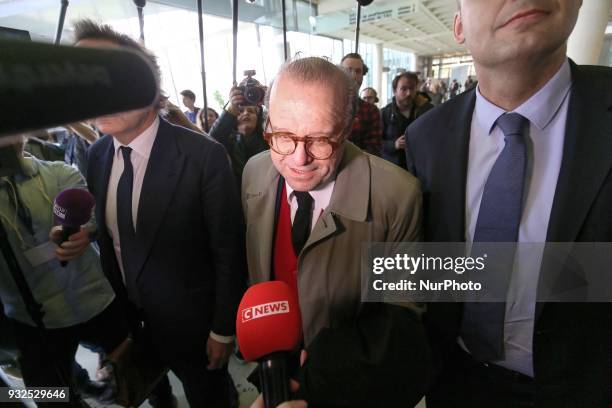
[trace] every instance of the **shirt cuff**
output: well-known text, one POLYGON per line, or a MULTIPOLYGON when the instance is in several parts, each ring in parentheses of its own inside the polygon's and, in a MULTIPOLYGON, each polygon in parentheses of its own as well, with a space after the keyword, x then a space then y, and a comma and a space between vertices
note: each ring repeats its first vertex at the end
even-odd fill
POLYGON ((212 339, 220 343, 228 344, 233 342, 234 340, 234 336, 222 336, 215 333, 211 331, 209 335, 212 339))

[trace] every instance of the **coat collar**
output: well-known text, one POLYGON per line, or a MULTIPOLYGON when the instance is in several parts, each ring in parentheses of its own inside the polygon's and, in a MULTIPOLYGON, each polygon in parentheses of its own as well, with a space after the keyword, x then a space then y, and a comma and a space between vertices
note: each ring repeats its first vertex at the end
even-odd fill
POLYGON ((328 211, 358 222, 362 222, 366 221, 368 215, 371 177, 370 176, 370 168, 368 156, 357 147, 350 142, 346 142, 344 155, 338 168, 334 190, 332 194, 328 211))

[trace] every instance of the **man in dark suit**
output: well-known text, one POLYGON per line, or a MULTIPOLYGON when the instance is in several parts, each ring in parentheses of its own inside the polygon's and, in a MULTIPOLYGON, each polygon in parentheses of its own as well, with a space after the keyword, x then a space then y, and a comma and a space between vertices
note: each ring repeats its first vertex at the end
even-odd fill
MULTIPOLYGON (((137 321, 144 323, 146 336, 155 351, 170 367, 181 380, 190 406, 223 407, 229 405, 226 363, 232 349, 235 315, 246 279, 243 218, 234 178, 225 152, 222 146, 182 127, 173 126, 158 116, 159 107, 155 107, 97 118, 93 121, 97 129, 106 134, 89 151, 88 185, 96 200, 96 210, 102 265, 117 293, 127 299, 128 308, 134 309, 137 321)), ((102 47, 126 47, 145 56, 159 74, 154 57, 133 40, 104 26, 85 20, 76 24, 75 33, 77 46, 102 47)))
MULTIPOLYGON (((612 69, 576 65, 566 57, 567 40, 577 20, 581 0, 512 1, 508 0, 461 0, 454 27, 456 40, 466 44, 473 56, 479 80, 478 86, 421 117, 406 130, 407 168, 421 180, 424 193, 424 232, 427 242, 612 242, 612 69)), ((428 407, 560 407, 612 407, 612 305, 608 303, 550 303, 535 301, 551 271, 541 259, 525 269, 520 256, 514 257, 514 272, 507 293, 521 293, 513 302, 483 304, 430 304, 424 318, 437 361, 437 383, 427 397, 428 407), (528 275, 516 275, 521 270, 529 271, 528 275)))

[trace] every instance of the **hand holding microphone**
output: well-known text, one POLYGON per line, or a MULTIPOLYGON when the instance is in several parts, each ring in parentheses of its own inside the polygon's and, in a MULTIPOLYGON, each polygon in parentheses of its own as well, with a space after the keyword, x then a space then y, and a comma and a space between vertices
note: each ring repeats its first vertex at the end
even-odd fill
POLYGON ((63 191, 55 198, 53 211, 55 223, 60 225, 53 227, 50 233, 50 239, 60 245, 56 250, 57 257, 61 262, 61 266, 66 266, 68 261, 79 257, 85 250, 90 242, 88 229, 80 227, 90 220, 95 201, 92 195, 86 190, 79 188, 71 188, 63 191))
POLYGON ((247 361, 257 361, 259 365, 259 374, 263 397, 263 407, 268 408, 275 408, 279 405, 290 400, 289 377, 287 366, 288 355, 298 349, 302 336, 301 319, 297 297, 293 290, 286 284, 280 281, 271 281, 254 285, 247 290, 239 306, 236 324, 236 330, 237 340, 242 354, 247 361))

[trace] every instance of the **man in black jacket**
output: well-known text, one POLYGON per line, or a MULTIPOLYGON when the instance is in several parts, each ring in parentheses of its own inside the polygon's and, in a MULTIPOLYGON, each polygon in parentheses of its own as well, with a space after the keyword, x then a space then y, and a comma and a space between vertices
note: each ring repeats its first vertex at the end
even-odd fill
MULTIPOLYGON (((229 402, 226 364, 232 349, 236 313, 246 279, 244 224, 235 182, 225 151, 221 145, 185 128, 174 126, 159 117, 157 106, 94 119, 97 129, 106 134, 91 147, 89 153, 88 186, 95 198, 102 266, 116 292, 129 310, 136 310, 135 318, 144 324, 145 336, 155 352, 181 380, 187 399, 192 407, 227 407, 229 402)), ((156 69, 155 58, 129 37, 118 33, 108 26, 99 26, 89 20, 76 24, 75 36, 78 46, 101 47, 126 47, 147 58, 156 69)))
POLYGON ((405 155, 404 151, 405 147, 405 138, 404 133, 407 127, 417 118, 434 107, 429 100, 423 96, 417 93, 418 85, 418 77, 415 73, 409 72, 404 72, 395 77, 392 82, 394 96, 391 102, 381 110, 383 125, 383 134, 382 157, 405 169, 406 165, 405 155))
MULTIPOLYGON (((479 82, 476 88, 463 93, 411 125, 405 132, 408 169, 419 178, 423 186, 425 240, 433 242, 610 242, 612 238, 612 114, 612 72, 611 68, 578 66, 566 57, 567 40, 577 20, 581 0, 512 1, 506 0, 462 0, 455 21, 455 38, 466 45, 473 56, 479 82)), ((532 263, 533 268, 522 268, 522 258, 517 255, 508 293, 520 293, 524 298, 503 304, 500 315, 473 304, 429 304, 425 320, 439 368, 437 385, 427 396, 428 407, 612 407, 612 308, 610 303, 536 303, 543 283, 553 273, 565 274, 566 269, 549 268, 546 262, 532 263), (515 274, 527 271, 529 276, 515 274)))

